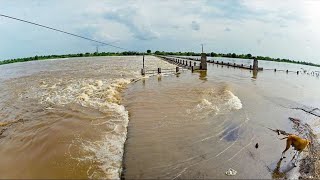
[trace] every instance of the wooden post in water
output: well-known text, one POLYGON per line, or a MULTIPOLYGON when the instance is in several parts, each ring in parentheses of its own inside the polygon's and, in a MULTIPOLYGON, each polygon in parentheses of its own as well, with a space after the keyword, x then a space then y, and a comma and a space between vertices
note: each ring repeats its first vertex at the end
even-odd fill
POLYGON ((179 71, 179 67, 177 65, 176 69, 176 73, 180 72, 179 71))
POLYGON ((287 73, 290 71, 286 70, 286 74, 287 73))
POLYGON ((299 73, 299 71, 297 71, 297 76, 299 73))
POLYGON ((275 72, 278 70, 274 69, 274 73, 275 72))
POLYGON ((194 62, 194 66, 196 66, 196 62, 194 62))
POLYGON ((190 60, 189 62, 189 66, 191 67, 192 66, 192 62, 190 60))
POLYGON ((161 68, 158 68, 158 74, 161 74, 161 68))
POLYGON ((145 63, 144 52, 143 55, 143 70, 145 66, 144 63, 145 65, 144 61, 145 63))

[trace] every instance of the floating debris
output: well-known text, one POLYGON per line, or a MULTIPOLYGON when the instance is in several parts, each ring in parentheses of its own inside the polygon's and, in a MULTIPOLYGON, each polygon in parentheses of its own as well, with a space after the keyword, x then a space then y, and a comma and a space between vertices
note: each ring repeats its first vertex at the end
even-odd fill
POLYGON ((225 174, 229 176, 235 176, 237 173, 237 171, 231 168, 229 168, 226 172, 225 174))

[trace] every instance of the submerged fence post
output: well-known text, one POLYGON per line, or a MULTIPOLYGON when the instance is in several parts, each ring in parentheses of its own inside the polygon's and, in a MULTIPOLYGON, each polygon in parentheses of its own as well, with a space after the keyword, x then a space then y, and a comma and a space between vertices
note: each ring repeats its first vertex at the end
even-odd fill
POLYGON ((144 63, 145 65, 145 60, 144 55, 143 53, 143 70, 145 66, 144 63))
POLYGON ((145 68, 141 69, 141 75, 143 75, 144 77, 145 73, 145 69, 143 69, 145 68))

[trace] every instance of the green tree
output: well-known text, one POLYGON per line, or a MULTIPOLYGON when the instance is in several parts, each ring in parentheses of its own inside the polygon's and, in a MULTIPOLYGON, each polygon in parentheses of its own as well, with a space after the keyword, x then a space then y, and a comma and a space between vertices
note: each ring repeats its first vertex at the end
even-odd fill
POLYGON ((151 52, 151 50, 147 50, 147 53, 150 54, 151 52))
POLYGON ((218 55, 216 53, 212 52, 211 53, 211 57, 216 57, 218 55))

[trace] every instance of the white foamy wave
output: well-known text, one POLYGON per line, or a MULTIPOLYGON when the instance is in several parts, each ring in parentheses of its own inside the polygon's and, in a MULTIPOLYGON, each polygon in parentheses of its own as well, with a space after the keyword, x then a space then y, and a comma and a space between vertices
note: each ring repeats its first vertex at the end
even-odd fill
POLYGON ((200 117, 206 117, 210 115, 216 115, 220 113, 230 112, 230 111, 243 109, 242 108, 242 104, 240 99, 229 90, 224 89, 223 91, 217 91, 213 89, 209 90, 205 90, 201 92, 203 94, 202 98, 198 104, 193 108, 191 109, 187 109, 187 113, 190 114, 198 114, 195 116, 200 117))
POLYGON ((196 106, 195 110, 199 112, 203 110, 207 110, 217 112, 219 111, 219 108, 215 105, 214 105, 206 99, 202 99, 200 103, 196 105, 196 106))
POLYGON ((42 85, 42 92, 40 92, 41 103, 49 103, 57 105, 63 105, 71 103, 78 103, 84 106, 89 106, 100 107, 102 103, 114 103, 119 104, 121 100, 121 90, 125 88, 131 81, 130 79, 126 79, 120 78, 121 79, 109 80, 94 80, 70 81, 67 84, 61 80, 57 83, 50 86, 46 85, 42 85))
POLYGON ((102 135, 102 138, 98 141, 93 142, 79 139, 73 144, 82 144, 78 148, 84 151, 81 158, 77 157, 72 157, 75 159, 86 162, 88 161, 92 162, 93 168, 89 169, 87 173, 89 178, 95 178, 119 179, 122 168, 122 160, 124 148, 124 144, 127 136, 128 116, 128 112, 126 111, 124 106, 120 105, 121 99, 121 92, 131 81, 131 79, 127 79, 119 78, 120 79, 106 80, 95 80, 91 79, 63 82, 62 80, 52 85, 48 85, 47 83, 41 83, 41 91, 39 95, 41 96, 41 103, 45 103, 51 105, 58 105, 63 106, 72 103, 80 104, 82 106, 96 109, 103 113, 111 114, 109 118, 105 119, 105 121, 96 123, 92 121, 91 125, 98 126, 103 125, 107 127, 110 131, 102 135))
POLYGON ((242 109, 242 105, 241 100, 230 91, 228 90, 226 90, 226 94, 228 95, 227 102, 225 103, 227 107, 231 110, 234 109, 234 110, 238 110, 242 109))
MULTIPOLYGON (((80 158, 76 158, 77 160, 82 161, 87 161, 89 160, 94 162, 95 167, 87 171, 88 177, 92 179, 99 179, 103 178, 110 179, 120 179, 122 168, 122 161, 124 150, 124 144, 126 140, 127 133, 128 117, 128 112, 126 111, 122 114, 124 119, 121 120, 122 124, 113 124, 113 130, 109 132, 99 141, 93 141, 95 142, 81 140, 81 149, 87 153, 84 157, 80 158)), ((76 143, 79 144, 79 142, 76 143)))

